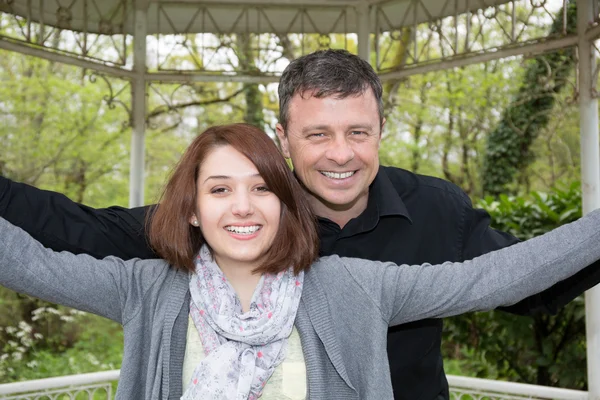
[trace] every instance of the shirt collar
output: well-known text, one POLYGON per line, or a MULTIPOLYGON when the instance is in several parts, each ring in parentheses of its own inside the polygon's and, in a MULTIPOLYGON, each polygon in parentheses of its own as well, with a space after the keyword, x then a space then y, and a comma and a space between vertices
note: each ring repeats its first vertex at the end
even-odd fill
MULTIPOLYGON (((383 168, 380 167, 374 180, 369 187, 369 191, 367 207, 359 216, 353 219, 344 227, 342 236, 346 236, 361 232, 369 231, 376 227, 381 217, 388 216, 397 216, 406 218, 412 224, 409 212, 404 202, 383 168)), ((323 222, 330 221, 328 218, 318 217, 319 221, 323 222)))
POLYGON ((371 207, 376 207, 379 217, 388 216, 399 216, 407 218, 412 223, 409 212, 404 202, 383 168, 380 167, 374 180, 369 189, 369 195, 366 213, 371 207))

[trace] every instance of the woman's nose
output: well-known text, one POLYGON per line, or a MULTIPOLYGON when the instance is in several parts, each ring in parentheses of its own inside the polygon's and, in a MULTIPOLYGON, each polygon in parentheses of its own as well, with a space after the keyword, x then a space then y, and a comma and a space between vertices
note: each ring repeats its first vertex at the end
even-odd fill
POLYGON ((251 199, 249 194, 245 192, 238 192, 234 197, 232 207, 232 213, 236 215, 242 216, 246 216, 252 213, 253 208, 251 199))

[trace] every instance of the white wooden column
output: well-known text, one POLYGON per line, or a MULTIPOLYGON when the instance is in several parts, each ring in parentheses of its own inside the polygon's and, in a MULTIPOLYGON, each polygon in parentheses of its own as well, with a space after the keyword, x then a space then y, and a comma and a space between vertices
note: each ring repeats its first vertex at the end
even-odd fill
POLYGON ((146 108, 146 83, 145 79, 146 65, 146 46, 147 24, 147 5, 145 0, 140 0, 135 2, 135 12, 134 10, 135 25, 133 39, 134 43, 133 64, 133 70, 135 74, 131 82, 132 122, 132 130, 130 168, 130 182, 129 207, 137 207, 144 204, 144 182, 145 160, 145 130, 146 108))
MULTIPOLYGON (((600 207, 600 148, 599 135, 598 102, 592 92, 593 84, 593 72, 595 68, 595 55, 590 41, 585 38, 585 33, 594 18, 592 0, 577 0, 577 20, 579 67, 579 94, 581 157, 581 170, 583 213, 585 214, 600 207)), ((585 293, 586 309, 586 326, 589 400, 600 400, 600 288, 596 287, 585 293)))
POLYGON ((371 45, 370 40, 371 27, 370 26, 370 15, 371 7, 367 1, 363 1, 358 5, 356 7, 357 18, 358 24, 357 32, 358 40, 358 55, 362 58, 368 62, 370 62, 371 45))

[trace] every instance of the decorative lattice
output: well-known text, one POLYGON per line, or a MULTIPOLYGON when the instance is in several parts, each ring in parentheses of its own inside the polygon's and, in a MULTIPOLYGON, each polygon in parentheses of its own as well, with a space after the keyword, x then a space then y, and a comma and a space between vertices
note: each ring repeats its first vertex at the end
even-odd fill
POLYGON ((88 59, 118 65, 123 65, 127 64, 128 48, 132 43, 131 36, 124 35, 124 26, 126 19, 130 18, 131 0, 114 0, 109 8, 102 0, 43 0, 18 3, 13 0, 0 0, 0 38, 4 38, 29 45, 88 59), (72 30, 75 25, 78 29, 72 30))
POLYGON ((561 1, 537 0, 514 0, 499 5, 485 7, 486 1, 467 1, 467 10, 456 8, 463 3, 452 0, 442 0, 437 3, 413 0, 404 3, 392 2, 375 6, 376 24, 377 67, 382 72, 461 57, 469 54, 487 52, 567 36, 567 23, 566 12, 561 1), (558 23, 562 26, 553 36, 548 36, 549 27, 558 23), (400 59, 398 53, 403 54, 400 59), (395 17, 394 23, 391 16, 395 17))
POLYGON ((96 400, 113 399, 113 395, 112 386, 110 382, 96 384, 52 390, 46 390, 15 395, 11 395, 7 397, 0 397, 0 399, 7 400, 96 400))

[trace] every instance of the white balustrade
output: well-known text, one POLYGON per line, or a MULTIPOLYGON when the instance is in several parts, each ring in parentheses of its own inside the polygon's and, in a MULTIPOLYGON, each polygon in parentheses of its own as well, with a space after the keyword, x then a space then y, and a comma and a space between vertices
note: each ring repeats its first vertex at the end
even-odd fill
POLYGON ((112 383, 119 380, 119 370, 91 373, 57 377, 4 384, 0 384, 0 399, 5 400, 95 400, 113 399, 112 383))
MULTIPOLYGON (((112 383, 119 379, 119 370, 108 371, 43 379, 5 384, 0 384, 0 399, 5 400, 101 400, 113 398, 112 383)), ((588 400, 588 392, 517 383, 449 375, 448 379, 451 390, 451 400, 511 400, 532 399, 579 400, 588 400)))

